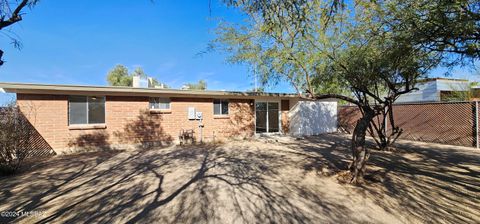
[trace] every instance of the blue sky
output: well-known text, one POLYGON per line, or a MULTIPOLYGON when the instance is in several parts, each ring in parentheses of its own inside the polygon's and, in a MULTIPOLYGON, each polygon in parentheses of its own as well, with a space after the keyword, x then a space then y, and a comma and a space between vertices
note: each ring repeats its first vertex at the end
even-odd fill
MULTIPOLYGON (((185 82, 195 82, 201 79, 205 79, 210 90, 244 90, 253 88, 253 80, 245 66, 226 64, 224 55, 219 52, 210 52, 199 56, 198 54, 206 49, 209 42, 215 37, 213 32, 220 19, 239 22, 243 19, 241 14, 224 6, 220 1, 212 0, 211 11, 208 0, 188 1, 157 0, 153 2, 146 0, 129 1, 129 0, 103 1, 83 0, 79 1, 42 0, 34 9, 28 10, 22 22, 14 25, 12 30, 20 39, 23 45, 21 51, 12 47, 8 38, 0 34, 0 43, 5 53, 4 58, 6 62, 0 69, 0 82, 18 82, 93 85, 106 85, 106 73, 117 64, 124 64, 132 70, 136 67, 142 67, 147 74, 177 89, 185 82)), ((269 91, 286 92, 294 91, 287 85, 283 84, 269 89, 269 91)))
MULTIPOLYGON (((24 46, 21 50, 15 49, 4 35, 0 34, 0 44, 5 53, 4 58, 6 62, 0 69, 0 82, 17 82, 92 85, 106 85, 106 73, 117 64, 124 64, 132 70, 136 67, 142 67, 147 74, 177 89, 185 82, 194 82, 200 79, 205 79, 210 90, 244 90, 253 88, 253 80, 245 66, 226 64, 224 55, 219 52, 214 52, 197 55, 206 49, 208 43, 215 37, 213 32, 220 19, 236 22, 242 21, 242 15, 235 10, 226 8, 219 0, 211 0, 211 11, 209 7, 209 0, 184 1, 162 0, 151 1, 147 0, 127 0, 105 1, 84 0, 80 1, 42 0, 34 9, 27 11, 23 21, 14 25, 11 31, 18 36, 24 46)), ((291 92, 295 91, 288 84, 282 83, 266 90, 276 92, 291 92)), ((478 79, 471 75, 471 71, 460 69, 452 72, 452 77, 478 79)), ((431 76, 442 76, 444 70, 438 68, 431 76)), ((11 97, 3 95, 0 99, 0 103, 11 97)))

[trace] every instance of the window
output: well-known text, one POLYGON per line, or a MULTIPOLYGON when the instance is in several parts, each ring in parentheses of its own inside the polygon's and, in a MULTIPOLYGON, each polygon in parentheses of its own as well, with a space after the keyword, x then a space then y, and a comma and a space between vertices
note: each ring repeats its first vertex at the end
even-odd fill
POLYGON ((170 99, 168 98, 150 98, 150 109, 156 109, 169 110, 170 108, 170 99))
POLYGON ((69 96, 69 125, 82 124, 101 124, 105 123, 105 97, 85 96, 69 96))
POLYGON ((214 100, 214 115, 228 115, 228 100, 214 100))

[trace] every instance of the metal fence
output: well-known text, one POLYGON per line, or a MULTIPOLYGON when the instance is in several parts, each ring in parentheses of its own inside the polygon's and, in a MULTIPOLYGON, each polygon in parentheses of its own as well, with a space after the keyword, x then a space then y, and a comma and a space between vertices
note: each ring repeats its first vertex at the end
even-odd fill
MULTIPOLYGON (((474 147, 478 148, 479 128, 478 120, 479 102, 442 102, 440 103, 421 103, 397 104, 393 106, 394 121, 396 125, 404 130, 400 138, 401 139, 447 144, 474 147)), ((351 133, 357 121, 362 116, 356 106, 339 106, 338 111, 338 118, 339 130, 344 132, 351 133)), ((387 133, 391 126, 387 121, 387 133)), ((384 119, 378 116, 375 120, 384 119)))
POLYGON ((0 143, 0 147, 4 144, 12 144, 12 141, 28 142, 26 146, 22 149, 28 149, 28 157, 34 157, 38 158, 51 156, 56 154, 51 147, 25 116, 18 108, 14 107, 0 107, 0 135, 12 136, 9 131, 13 130, 17 131, 22 128, 23 135, 17 135, 18 138, 10 139, 12 138, 2 138, 0 143))

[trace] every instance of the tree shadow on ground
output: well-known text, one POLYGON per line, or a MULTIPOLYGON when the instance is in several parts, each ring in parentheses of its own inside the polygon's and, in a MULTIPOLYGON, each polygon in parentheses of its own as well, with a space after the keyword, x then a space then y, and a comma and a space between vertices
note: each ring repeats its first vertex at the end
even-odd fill
POLYGON ((348 207, 321 198, 321 194, 315 193, 313 188, 306 188, 299 191, 301 179, 290 180, 285 178, 284 168, 293 162, 285 155, 269 153, 260 149, 253 149, 246 146, 230 148, 214 145, 198 145, 141 151, 132 154, 121 153, 104 161, 85 164, 82 160, 72 164, 62 163, 66 167, 50 175, 46 174, 59 167, 54 165, 39 171, 48 181, 36 179, 16 181, 23 192, 21 197, 10 194, 2 194, 1 201, 8 201, 8 206, 2 207, 3 210, 22 210, 26 211, 39 210, 52 211, 37 219, 28 220, 28 216, 6 221, 28 221, 36 223, 67 222, 83 221, 88 222, 125 222, 129 223, 144 222, 190 223, 195 222, 234 222, 303 223, 316 221, 318 214, 311 209, 320 206, 332 213, 328 220, 346 221, 342 214, 348 207), (23 181, 30 181, 29 186, 24 186, 23 181), (33 189, 44 189, 37 192, 33 189))
MULTIPOLYGON (((4 126, 7 124, 2 125, 2 133, 10 137, 2 138, 1 143, 10 146, 15 144, 20 146, 14 150, 16 152, 10 153, 12 152, 7 153, 4 148, 0 148, 0 153, 13 154, 21 155, 20 158, 23 158, 23 154, 25 156, 17 170, 15 170, 15 174, 26 172, 31 170, 32 165, 39 161, 47 159, 57 154, 42 136, 27 117, 24 112, 15 107, 0 107, 0 123, 10 121, 9 124, 16 124, 13 126, 4 126), (8 131, 23 133, 22 137, 18 135, 13 135, 8 131)), ((27 115, 34 114, 34 110, 27 112, 27 115)), ((14 173, 7 172, 7 175, 13 175, 14 173)), ((0 176, 3 175, 0 169, 0 176)))
MULTIPOLYGON (((405 142, 396 146, 400 149, 395 153, 375 153, 370 162, 381 169, 377 172, 386 177, 384 182, 378 185, 366 186, 366 194, 380 202, 383 195, 393 198, 401 210, 425 222, 434 223, 458 223, 462 222, 469 223, 480 222, 480 155, 473 150, 452 149, 448 145, 443 148, 433 148, 427 144, 420 145, 410 142, 405 142)), ((386 203, 381 204, 392 212, 398 212, 399 209, 393 210, 386 203)))
POLYGON ((386 174, 384 182, 373 182, 361 187, 337 184, 332 177, 324 177, 325 170, 343 170, 349 160, 349 139, 341 135, 323 135, 299 140, 279 141, 235 141, 220 145, 191 145, 121 153, 107 152, 61 157, 47 163, 34 173, 0 180, 2 188, 0 211, 28 211, 37 210, 46 211, 41 217, 19 217, 0 221, 41 223, 64 222, 96 222, 105 223, 114 222, 133 223, 137 222, 180 223, 241 223, 387 222, 391 221, 412 222, 422 220, 432 222, 478 222, 479 201, 478 196, 478 155, 469 158, 470 153, 456 150, 443 150, 432 148, 420 148, 416 145, 404 145, 398 153, 373 153, 370 172, 381 170, 386 174))
MULTIPOLYGON (((434 223, 453 223, 464 222, 471 223, 480 221, 480 155, 472 149, 466 149, 461 147, 406 141, 397 142, 395 152, 383 152, 372 149, 376 146, 372 140, 367 143, 372 152, 368 165, 368 177, 370 181, 366 184, 358 188, 358 192, 365 197, 370 198, 388 212, 402 214, 406 216, 411 216, 423 222, 434 223)), ((306 170, 314 169, 318 172, 327 169, 335 171, 345 170, 351 159, 349 149, 350 143, 349 136, 328 134, 316 137, 312 137, 293 143, 288 147, 294 148, 296 153, 306 153, 305 158, 307 162, 302 166, 306 170)))

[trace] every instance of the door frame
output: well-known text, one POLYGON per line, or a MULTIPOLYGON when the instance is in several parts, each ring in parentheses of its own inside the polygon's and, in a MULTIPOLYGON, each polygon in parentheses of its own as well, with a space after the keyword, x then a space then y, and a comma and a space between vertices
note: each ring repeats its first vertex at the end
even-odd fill
POLYGON ((255 125, 254 130, 256 135, 259 134, 276 134, 283 133, 282 127, 281 110, 281 100, 267 100, 269 99, 262 100, 264 99, 259 100, 255 99, 254 102, 254 123, 255 125), (257 102, 262 103, 267 103, 267 111, 266 128, 266 132, 258 133, 257 134, 256 128, 257 124, 256 123, 256 104, 257 102), (278 132, 269 132, 268 121, 268 103, 278 103, 278 123, 279 121, 278 128, 278 132))

